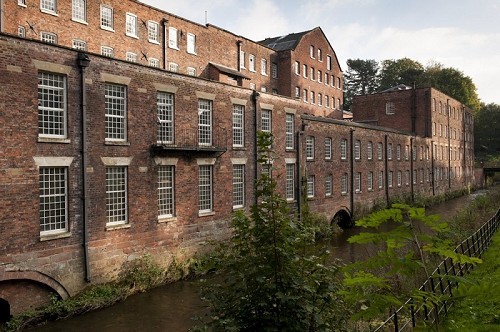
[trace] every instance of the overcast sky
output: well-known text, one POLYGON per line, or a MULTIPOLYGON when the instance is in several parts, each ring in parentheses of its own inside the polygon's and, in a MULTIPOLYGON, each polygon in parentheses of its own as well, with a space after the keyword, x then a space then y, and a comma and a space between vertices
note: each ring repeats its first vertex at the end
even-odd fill
POLYGON ((326 0, 158 0, 141 0, 145 3, 201 24, 205 24, 205 17, 212 24, 255 41, 263 39, 311 29, 318 26, 322 28, 335 51, 344 71, 347 69, 346 60, 359 58, 381 60, 407 57, 426 65, 432 62, 440 62, 446 67, 452 67, 461 71, 467 76, 471 77, 477 88, 480 99, 486 103, 500 103, 500 0, 494 0, 326 0))

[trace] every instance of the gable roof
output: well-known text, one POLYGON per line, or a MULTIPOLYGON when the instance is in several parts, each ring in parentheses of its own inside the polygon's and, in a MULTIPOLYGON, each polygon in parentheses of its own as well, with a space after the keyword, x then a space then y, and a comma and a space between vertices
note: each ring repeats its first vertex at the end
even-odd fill
POLYGON ((313 30, 308 30, 306 31, 297 33, 293 33, 283 36, 274 37, 270 38, 266 38, 266 39, 258 42, 258 43, 266 46, 278 51, 288 50, 292 50, 296 48, 300 41, 303 36, 313 30))

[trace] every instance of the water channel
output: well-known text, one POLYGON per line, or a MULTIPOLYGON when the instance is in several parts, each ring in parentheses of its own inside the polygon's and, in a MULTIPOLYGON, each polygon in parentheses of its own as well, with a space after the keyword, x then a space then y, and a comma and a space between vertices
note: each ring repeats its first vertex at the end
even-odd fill
MULTIPOLYGON (((32 329, 29 331, 43 332, 66 331, 85 332, 100 331, 113 332, 136 331, 147 331, 178 332, 187 331, 196 324, 192 317, 200 314, 204 309, 198 293, 198 285, 196 281, 183 281, 156 288, 146 293, 138 294, 130 297, 125 301, 104 309, 69 319, 52 322, 44 326, 32 329)), ((350 244, 346 241, 349 237, 360 232, 359 228, 345 230, 330 241, 331 251, 335 257, 348 261, 366 258, 368 254, 369 249, 350 244)), ((439 214, 444 219, 452 217, 458 210, 466 205, 477 195, 482 193, 477 191, 475 194, 461 197, 433 206, 427 210, 427 214, 439 214)))

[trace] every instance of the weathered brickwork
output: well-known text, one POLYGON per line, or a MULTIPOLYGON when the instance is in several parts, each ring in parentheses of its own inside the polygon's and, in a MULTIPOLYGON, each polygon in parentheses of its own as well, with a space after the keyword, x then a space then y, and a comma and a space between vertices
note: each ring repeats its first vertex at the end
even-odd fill
MULTIPOLYGON (((14 313, 45 303, 50 293, 64 298, 75 294, 88 284, 115 280, 128 262, 148 254, 165 269, 174 260, 182 262, 204 250, 208 241, 225 239, 230 233, 229 223, 233 212, 239 208, 247 212, 255 200, 253 185, 262 168, 255 160, 256 130, 269 130, 274 136, 273 150, 278 154, 272 165, 280 193, 287 198, 292 209, 299 209, 302 197, 298 195, 300 185, 315 184, 307 199, 312 211, 323 214, 329 222, 347 223, 377 204, 387 204, 400 197, 431 196, 473 185, 473 167, 472 120, 459 104, 434 89, 418 91, 429 115, 416 118, 416 135, 403 119, 395 128, 341 121, 341 105, 332 104, 331 98, 342 100, 342 73, 335 53, 319 27, 304 33, 294 50, 278 51, 215 27, 199 25, 133 1, 113 3, 115 32, 101 29, 98 21, 100 7, 97 1, 88 1, 87 24, 74 22, 66 29, 62 21, 71 17, 69 5, 60 0, 57 16, 41 12, 38 2, 19 7, 14 1, 3 1, 2 13, 4 31, 0 35, 0 264, 0 297, 10 302, 14 313), (42 173, 46 169, 65 170, 63 224, 48 230, 41 229, 43 193, 41 187, 45 179, 42 173), (166 28, 177 27, 179 50, 148 42, 142 20, 160 22, 164 19, 166 28), (59 46, 35 40, 16 37, 14 27, 28 20, 36 23, 37 29, 57 32, 59 46), (126 62, 123 56, 128 49, 141 50, 167 64, 167 70, 150 66, 140 56, 138 63, 126 62), (57 91, 63 91, 61 103, 46 101, 52 97, 39 75, 52 75, 62 80, 57 91), (132 12, 140 18, 138 39, 125 35, 125 12, 132 12), (88 38, 88 68, 78 50, 70 49, 71 38, 88 38), (459 115, 444 115, 427 103, 435 98, 451 106, 459 115), (61 135, 43 134, 45 124, 59 120, 63 127, 61 135), (302 89, 322 95, 322 103, 303 102, 302 89), (187 33, 196 34, 196 54, 186 54, 187 33), (100 45, 115 43, 115 58, 100 56, 100 45), (62 117, 39 116, 46 105, 57 110, 62 107, 62 117), (433 123, 445 124, 454 134, 432 133, 433 123), (306 79, 302 73, 302 64, 314 68, 315 79, 311 80, 309 68, 306 79), (278 61, 278 80, 272 77, 270 63, 278 61), (268 59, 268 75, 261 73, 261 59, 268 59), (166 139, 158 133, 172 127, 172 140, 166 139), (249 71, 249 54, 255 55, 255 72, 249 71), (168 70, 169 61, 179 64, 179 73, 168 70), (159 172, 172 169, 171 177, 165 180, 159 172), (301 75, 295 75, 295 60, 301 63, 301 75), (186 74, 187 67, 196 68, 197 76, 186 74), (331 140, 331 155, 325 148, 325 139, 331 140), (297 84, 301 91, 300 99, 293 96, 297 84), (115 170, 124 177, 114 181, 112 175, 115 170), (171 118, 164 118, 162 112, 170 110, 171 118), (327 56, 331 56, 331 69, 327 69, 327 56)), ((398 117, 407 119, 409 103, 401 98, 395 109, 398 117)))

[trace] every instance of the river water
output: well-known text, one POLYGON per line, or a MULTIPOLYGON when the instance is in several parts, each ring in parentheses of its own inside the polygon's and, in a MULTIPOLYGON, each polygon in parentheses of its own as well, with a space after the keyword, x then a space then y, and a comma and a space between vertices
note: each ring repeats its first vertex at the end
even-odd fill
MULTIPOLYGON (((201 314, 204 310, 198 291, 198 285, 196 281, 181 281, 175 283, 156 288, 146 293, 138 294, 130 297, 126 300, 111 307, 69 319, 52 322, 44 326, 31 329, 31 331, 44 332, 66 331, 85 332, 101 331, 108 332, 147 331, 178 332, 187 331, 196 324, 192 317, 201 314)), ((356 228, 352 228, 344 231, 330 240, 329 245, 333 256, 346 262, 363 259, 369 256, 373 249, 369 247, 350 244, 346 240, 354 234, 358 234, 361 230, 356 228)), ((427 214, 439 214, 444 219, 452 217, 457 211, 468 203, 477 195, 486 192, 482 191, 472 195, 464 196, 435 205, 427 210, 427 214)))

